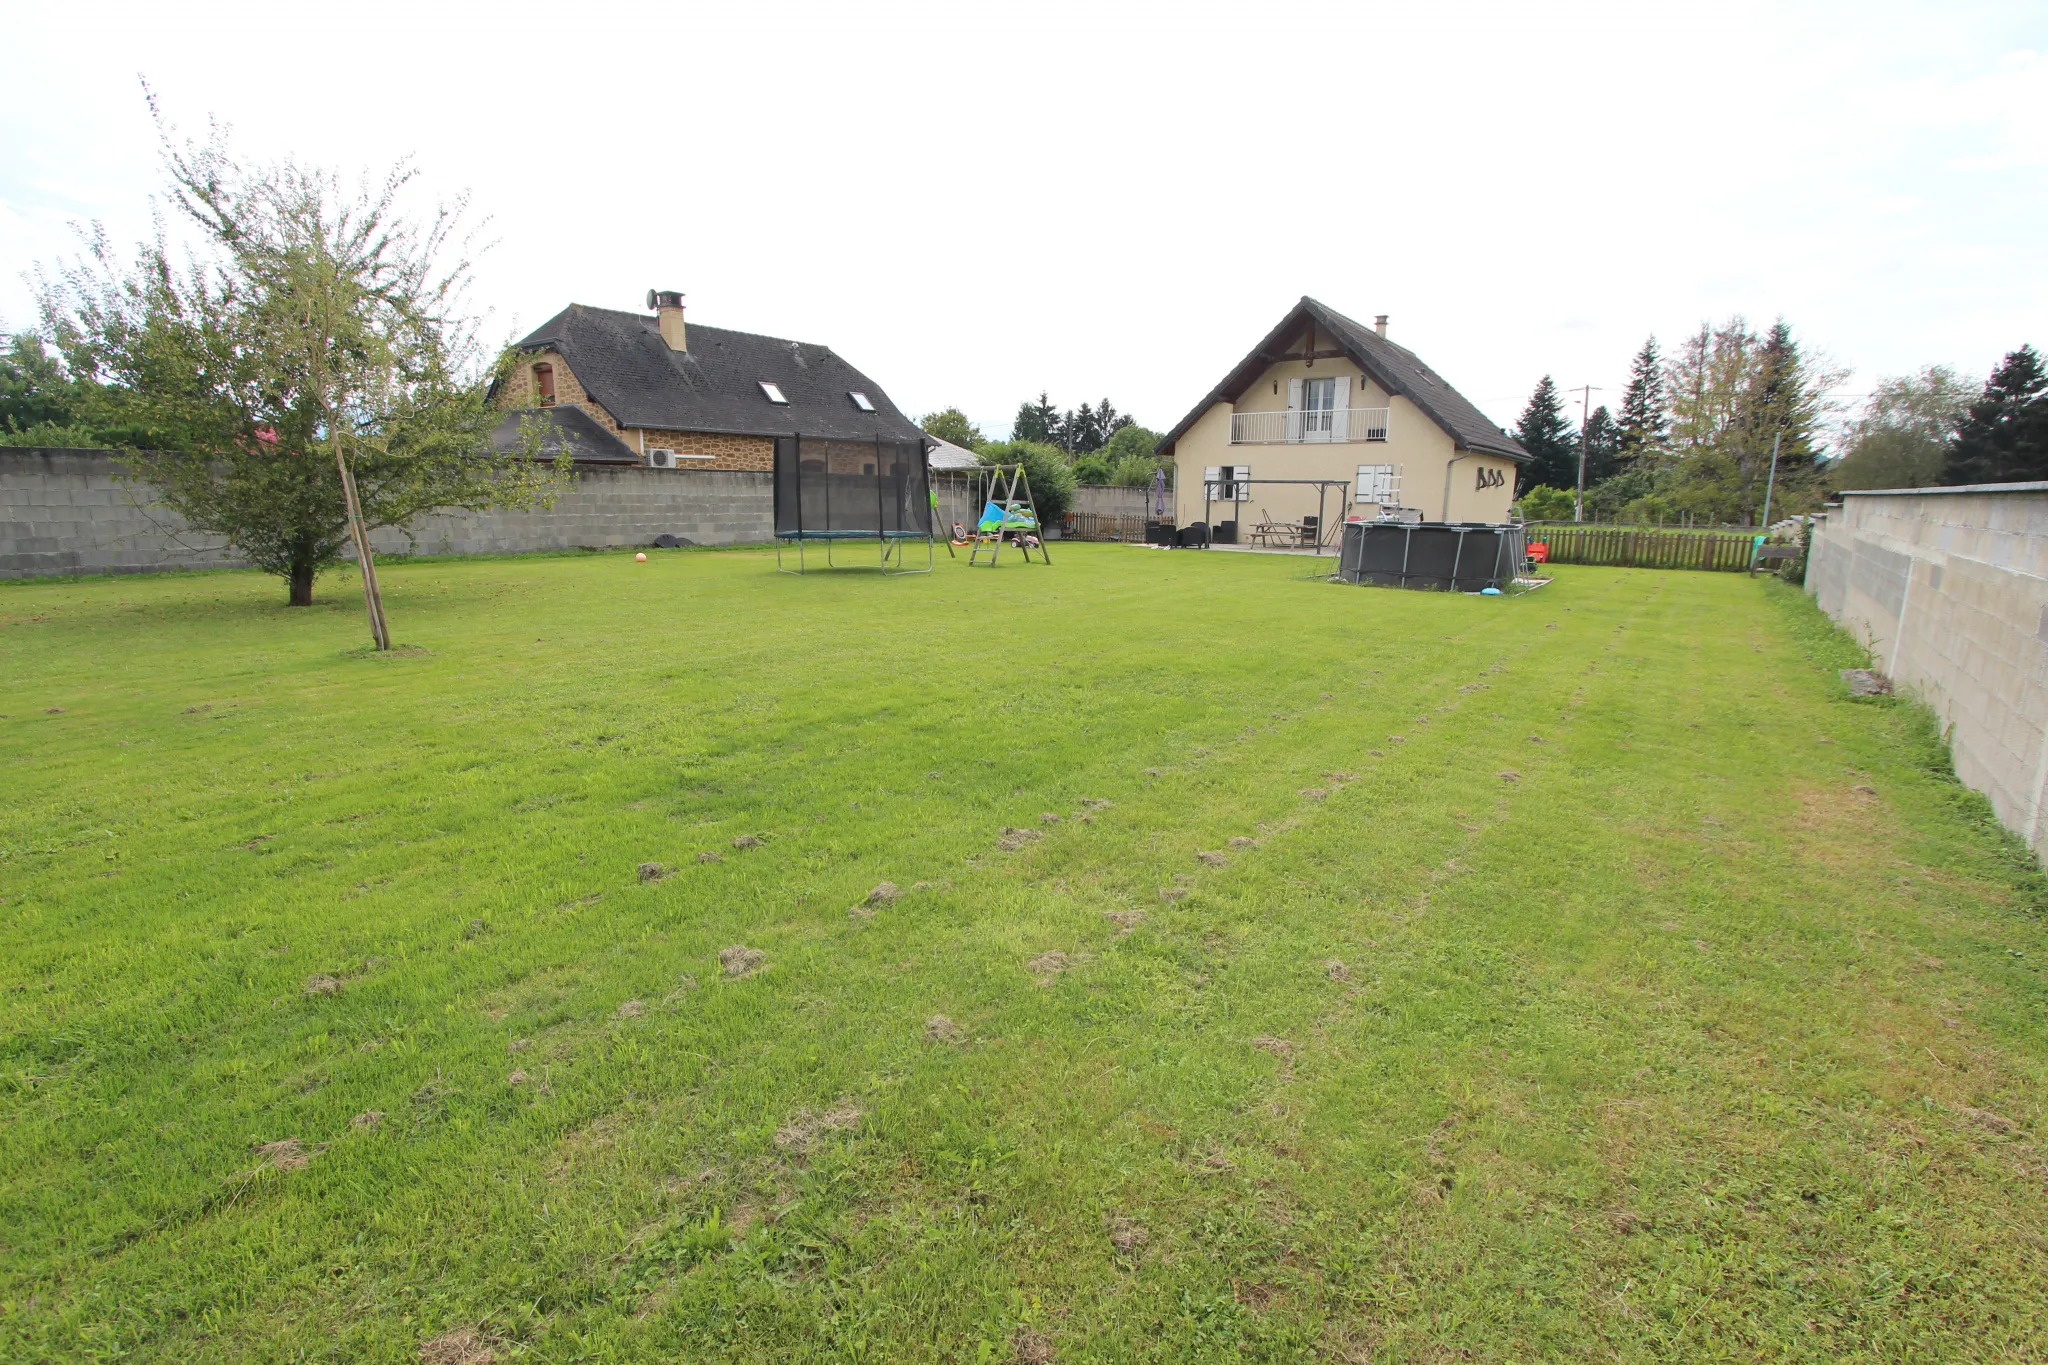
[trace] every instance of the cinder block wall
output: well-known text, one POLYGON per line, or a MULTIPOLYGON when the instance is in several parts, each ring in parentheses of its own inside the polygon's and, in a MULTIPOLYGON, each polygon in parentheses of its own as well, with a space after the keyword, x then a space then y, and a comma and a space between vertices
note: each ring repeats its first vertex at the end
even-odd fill
POLYGON ((2048 482, 1946 489, 1852 492, 1816 526, 1806 585, 1822 608, 1871 650, 1878 666, 1899 689, 1928 703, 1947 730, 1960 780, 1987 795, 1998 818, 2048 861, 2048 628, 2048 482))
MULTIPOLYGON (((772 537, 772 475, 764 472, 690 469, 669 471, 633 466, 592 466, 578 470, 575 483, 546 511, 458 513, 419 518, 410 538, 389 529, 372 536, 380 553, 474 554, 646 545, 666 533, 703 546, 765 542, 772 537)), ((148 485, 121 477, 122 469, 109 451, 0 448, 0 577, 15 578, 72 574, 236 567, 241 564, 216 537, 201 535, 154 501, 148 485)))
POLYGON ((117 463, 107 451, 0 447, 0 577, 12 578, 90 573, 233 567, 240 564, 218 538, 196 533, 181 519, 154 504, 147 488, 120 479, 117 463))

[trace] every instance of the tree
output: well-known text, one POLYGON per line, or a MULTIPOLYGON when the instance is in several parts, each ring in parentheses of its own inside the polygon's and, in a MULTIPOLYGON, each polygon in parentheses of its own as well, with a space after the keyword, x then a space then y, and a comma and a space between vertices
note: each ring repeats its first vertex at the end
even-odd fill
POLYGON ((1612 477, 1618 470, 1620 439, 1620 431, 1605 405, 1596 408, 1587 420, 1582 436, 1586 462, 1586 481, 1589 488, 1598 482, 1612 477))
MULTIPOLYGON (((1110 437, 1101 453, 1111 466, 1107 482, 1119 486, 1151 488, 1154 480, 1154 473, 1161 465, 1156 453, 1161 434, 1138 425, 1130 418, 1122 417, 1121 424, 1110 437)), ((1169 484, 1173 471, 1168 467, 1169 484)))
POLYGON ((1514 434, 1518 441, 1534 458, 1520 469, 1520 483, 1523 491, 1541 484, 1556 487, 1576 487, 1578 447, 1571 425, 1565 414, 1560 394, 1551 377, 1546 374, 1536 388, 1522 414, 1514 434))
POLYGON ((1778 448, 1777 508, 1790 512, 1818 500, 1819 425, 1829 409, 1825 394, 1842 380, 1844 372, 1802 353, 1782 319, 1761 338, 1737 315, 1718 327, 1703 323, 1667 367, 1667 382, 1671 400, 1671 462, 1676 476, 1665 493, 1676 507, 1713 519, 1753 524, 1766 497, 1774 445, 1778 448))
POLYGON ((1654 460, 1663 450, 1668 438, 1668 400, 1664 382, 1663 363, 1655 338, 1650 336, 1631 363, 1630 380, 1624 392, 1617 428, 1618 443, 1617 457, 1623 464, 1633 464, 1646 458, 1654 460))
POLYGON ((1090 485, 1100 485, 1109 483, 1113 472, 1113 466, 1100 451, 1084 454, 1073 459, 1071 468, 1077 484, 1090 485))
POLYGON ((495 452, 489 437, 500 416, 488 397, 493 373, 462 305, 471 263, 450 257, 463 206, 444 207, 422 223, 403 215, 398 199, 414 174, 401 164, 378 185, 345 192, 335 174, 284 162, 252 168, 235 160, 218 128, 207 143, 176 143, 153 98, 173 208, 199 237, 190 254, 172 251, 162 228, 124 269, 100 228, 87 237, 85 256, 42 284, 44 318, 80 388, 88 421, 147 429, 157 450, 133 452, 133 466, 187 522, 224 537, 255 565, 289 580, 291 605, 309 605, 316 575, 355 545, 376 647, 389 648, 367 535, 435 509, 545 505, 570 476, 569 455, 540 462, 541 424, 531 422, 517 451, 495 452))
POLYGON ((1968 410, 1972 394, 1968 385, 1949 368, 1931 365, 1912 375, 1880 379, 1860 415, 1846 425, 1843 456, 1823 470, 1822 480, 1831 489, 1928 487, 1941 481, 1947 448, 1968 410))
POLYGON ((1050 443, 1012 440, 1008 442, 986 444, 978 453, 983 465, 1023 464, 1042 526, 1058 526, 1072 505, 1077 481, 1065 453, 1050 443))
POLYGON ((0 432, 21 433, 35 427, 70 427, 77 398, 76 385, 67 377, 58 358, 48 353, 41 338, 31 333, 15 333, 8 341, 6 353, 0 356, 0 432))
POLYGON ((928 434, 972 451, 980 445, 984 438, 978 426, 969 420, 959 407, 951 407, 919 418, 919 426, 928 434))
POLYGON ((1557 488, 1538 484, 1523 492, 1517 502, 1526 521, 1558 521, 1571 519, 1576 505, 1575 488, 1557 488))
POLYGON ((2048 380, 2041 359, 2030 345, 2025 345, 2007 355, 1990 377, 1981 396, 1970 405, 1946 452, 1941 481, 1950 485, 2048 480, 2048 380))
POLYGON ((1050 403, 1048 394, 1043 390, 1035 403, 1027 399, 1020 404, 1012 429, 1012 441, 1056 445, 1062 418, 1057 408, 1050 403))

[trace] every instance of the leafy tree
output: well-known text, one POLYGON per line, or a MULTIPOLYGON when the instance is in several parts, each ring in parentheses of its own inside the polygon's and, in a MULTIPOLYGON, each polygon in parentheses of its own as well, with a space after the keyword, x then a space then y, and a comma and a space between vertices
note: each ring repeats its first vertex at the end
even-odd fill
POLYGON ((1571 488, 1557 488, 1539 484, 1523 492, 1517 502, 1526 521, 1558 521, 1571 519, 1576 505, 1576 484, 1571 488))
POLYGON ((32 333, 16 333, 9 339, 6 354, 0 356, 0 431, 19 433, 34 427, 71 427, 78 396, 76 384, 67 376, 58 357, 46 351, 42 338, 32 333))
POLYGON ((1537 486, 1576 487, 1578 450, 1573 429, 1564 412, 1561 396, 1551 377, 1546 374, 1536 388, 1522 414, 1514 433, 1518 441, 1534 458, 1520 469, 1520 482, 1525 490, 1537 486))
POLYGON ((1050 402, 1048 393, 1042 391, 1036 403, 1026 400, 1020 404, 1012 429, 1012 441, 1057 445, 1062 414, 1050 402))
POLYGON ((1632 361, 1629 382, 1624 392, 1618 423, 1618 460, 1631 465, 1647 457, 1653 459, 1662 452, 1668 438, 1668 399, 1664 383, 1663 364, 1655 338, 1650 336, 1632 361))
POLYGON ((532 423, 519 451, 500 455, 488 439, 500 416, 488 398, 492 372, 461 309, 470 263, 448 258, 462 207, 444 208, 423 224, 403 216, 397 200, 413 173, 399 166, 377 187, 345 192, 334 174, 283 163, 250 168, 234 160, 219 129, 206 144, 177 143, 158 113, 171 203, 199 238, 191 255, 173 252, 161 233, 124 268, 100 229, 86 238, 87 254, 42 285, 44 319, 80 389, 87 422, 147 428, 157 448, 131 457, 168 505, 197 527, 223 536, 254 564, 289 580, 292 605, 309 605, 315 576, 355 543, 376 647, 390 647, 366 540, 373 527, 402 527, 430 509, 544 505, 571 474, 567 452, 551 465, 537 459, 542 428, 532 423))
POLYGON ((1671 400, 1671 459, 1676 476, 1667 493, 1675 506, 1713 520, 1753 523, 1763 508, 1775 441, 1779 446, 1776 509, 1791 512, 1818 501, 1819 428, 1828 408, 1825 394, 1842 380, 1843 372, 1803 355, 1782 319, 1762 338, 1738 315, 1717 327, 1706 324, 1685 342, 1666 372, 1671 400))
POLYGON ((1110 461, 1100 452, 1091 452, 1074 459, 1071 466, 1076 482, 1085 485, 1100 485, 1109 483, 1114 468, 1110 461))
POLYGON ((1941 481, 1947 448, 1970 407, 1971 387, 1947 367, 1928 366, 1917 373, 1880 380, 1860 415, 1846 426, 1843 456, 1822 472, 1823 483, 1834 489, 1925 487, 1941 481))
POLYGON ((1118 418, 1119 424, 1102 448, 1102 452, 1113 464, 1134 457, 1153 460, 1162 434, 1138 425, 1126 415, 1118 418))
POLYGON ((1947 450, 1941 480, 1950 485, 2048 480, 2048 379, 2040 357, 2030 345, 2025 345, 2007 355, 1990 377, 1981 396, 1971 404, 1947 450))
POLYGON ((919 420, 919 427, 928 434, 971 451, 976 449, 984 439, 979 427, 968 419, 959 407, 949 408, 926 415, 919 420))
POLYGON ((1042 525, 1057 526, 1073 504, 1077 479, 1064 451, 1049 443, 1015 440, 987 444, 977 453, 984 465, 1023 464, 1042 525))

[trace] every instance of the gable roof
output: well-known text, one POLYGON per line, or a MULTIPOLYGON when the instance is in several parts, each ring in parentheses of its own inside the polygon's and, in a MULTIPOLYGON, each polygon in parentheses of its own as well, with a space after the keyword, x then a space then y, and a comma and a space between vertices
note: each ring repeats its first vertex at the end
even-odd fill
POLYGON ((974 452, 942 438, 928 436, 929 449, 928 454, 928 465, 932 470, 952 469, 975 469, 981 467, 981 461, 974 452))
POLYGON ((875 383, 825 346, 688 323, 686 352, 673 351, 662 337, 655 316, 572 304, 514 345, 519 351, 554 350, 562 355, 587 393, 622 427, 765 436, 800 434, 819 438, 921 440, 923 435, 875 383), (760 387, 763 380, 778 386, 788 403, 773 403, 760 387), (876 411, 863 412, 848 394, 864 392, 876 411))
POLYGON ((1238 365, 1160 441, 1160 451, 1170 452, 1179 438, 1216 402, 1232 401, 1275 362, 1298 331, 1312 323, 1330 335, 1365 375, 1390 392, 1406 398, 1450 436, 1457 448, 1499 455, 1521 463, 1533 458, 1513 437, 1505 433, 1415 355, 1369 328, 1305 295, 1238 365))
POLYGON ((643 463, 642 459, 629 447, 578 406, 562 404, 543 408, 510 410, 501 418, 490 437, 491 445, 501 453, 511 453, 522 448, 522 423, 529 418, 538 418, 545 426, 541 436, 541 455, 555 458, 566 448, 575 463, 643 463))

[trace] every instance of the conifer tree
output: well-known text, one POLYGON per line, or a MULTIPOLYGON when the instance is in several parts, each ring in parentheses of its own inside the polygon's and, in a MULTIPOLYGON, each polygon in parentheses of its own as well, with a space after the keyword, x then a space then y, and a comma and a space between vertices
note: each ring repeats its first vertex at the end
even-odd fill
POLYGON ((1629 382, 1623 396, 1617 428, 1617 456, 1622 465, 1632 465, 1647 455, 1653 458, 1664 449, 1669 430, 1668 399, 1664 378, 1664 364, 1654 336, 1647 339, 1632 362, 1629 382))
POLYGON ((1586 463, 1586 480, 1588 488, 1617 474, 1621 431, 1606 406, 1596 407, 1587 420, 1583 435, 1586 463))
POLYGON ((1521 471, 1518 492, 1537 486, 1576 488, 1578 449, 1575 433, 1565 413, 1561 396, 1551 376, 1545 375, 1533 393, 1519 420, 1514 435, 1533 458, 1521 471))
POLYGON ((1058 409, 1050 403, 1048 394, 1043 390, 1035 403, 1028 399, 1021 403, 1014 421, 1011 440, 1050 444, 1055 443, 1061 420, 1058 409))
POLYGON ((1943 470, 1943 483, 1950 485, 2048 480, 2048 375, 2039 356, 2030 345, 2008 354, 1990 377, 1981 396, 1972 403, 1948 449, 1943 470))

